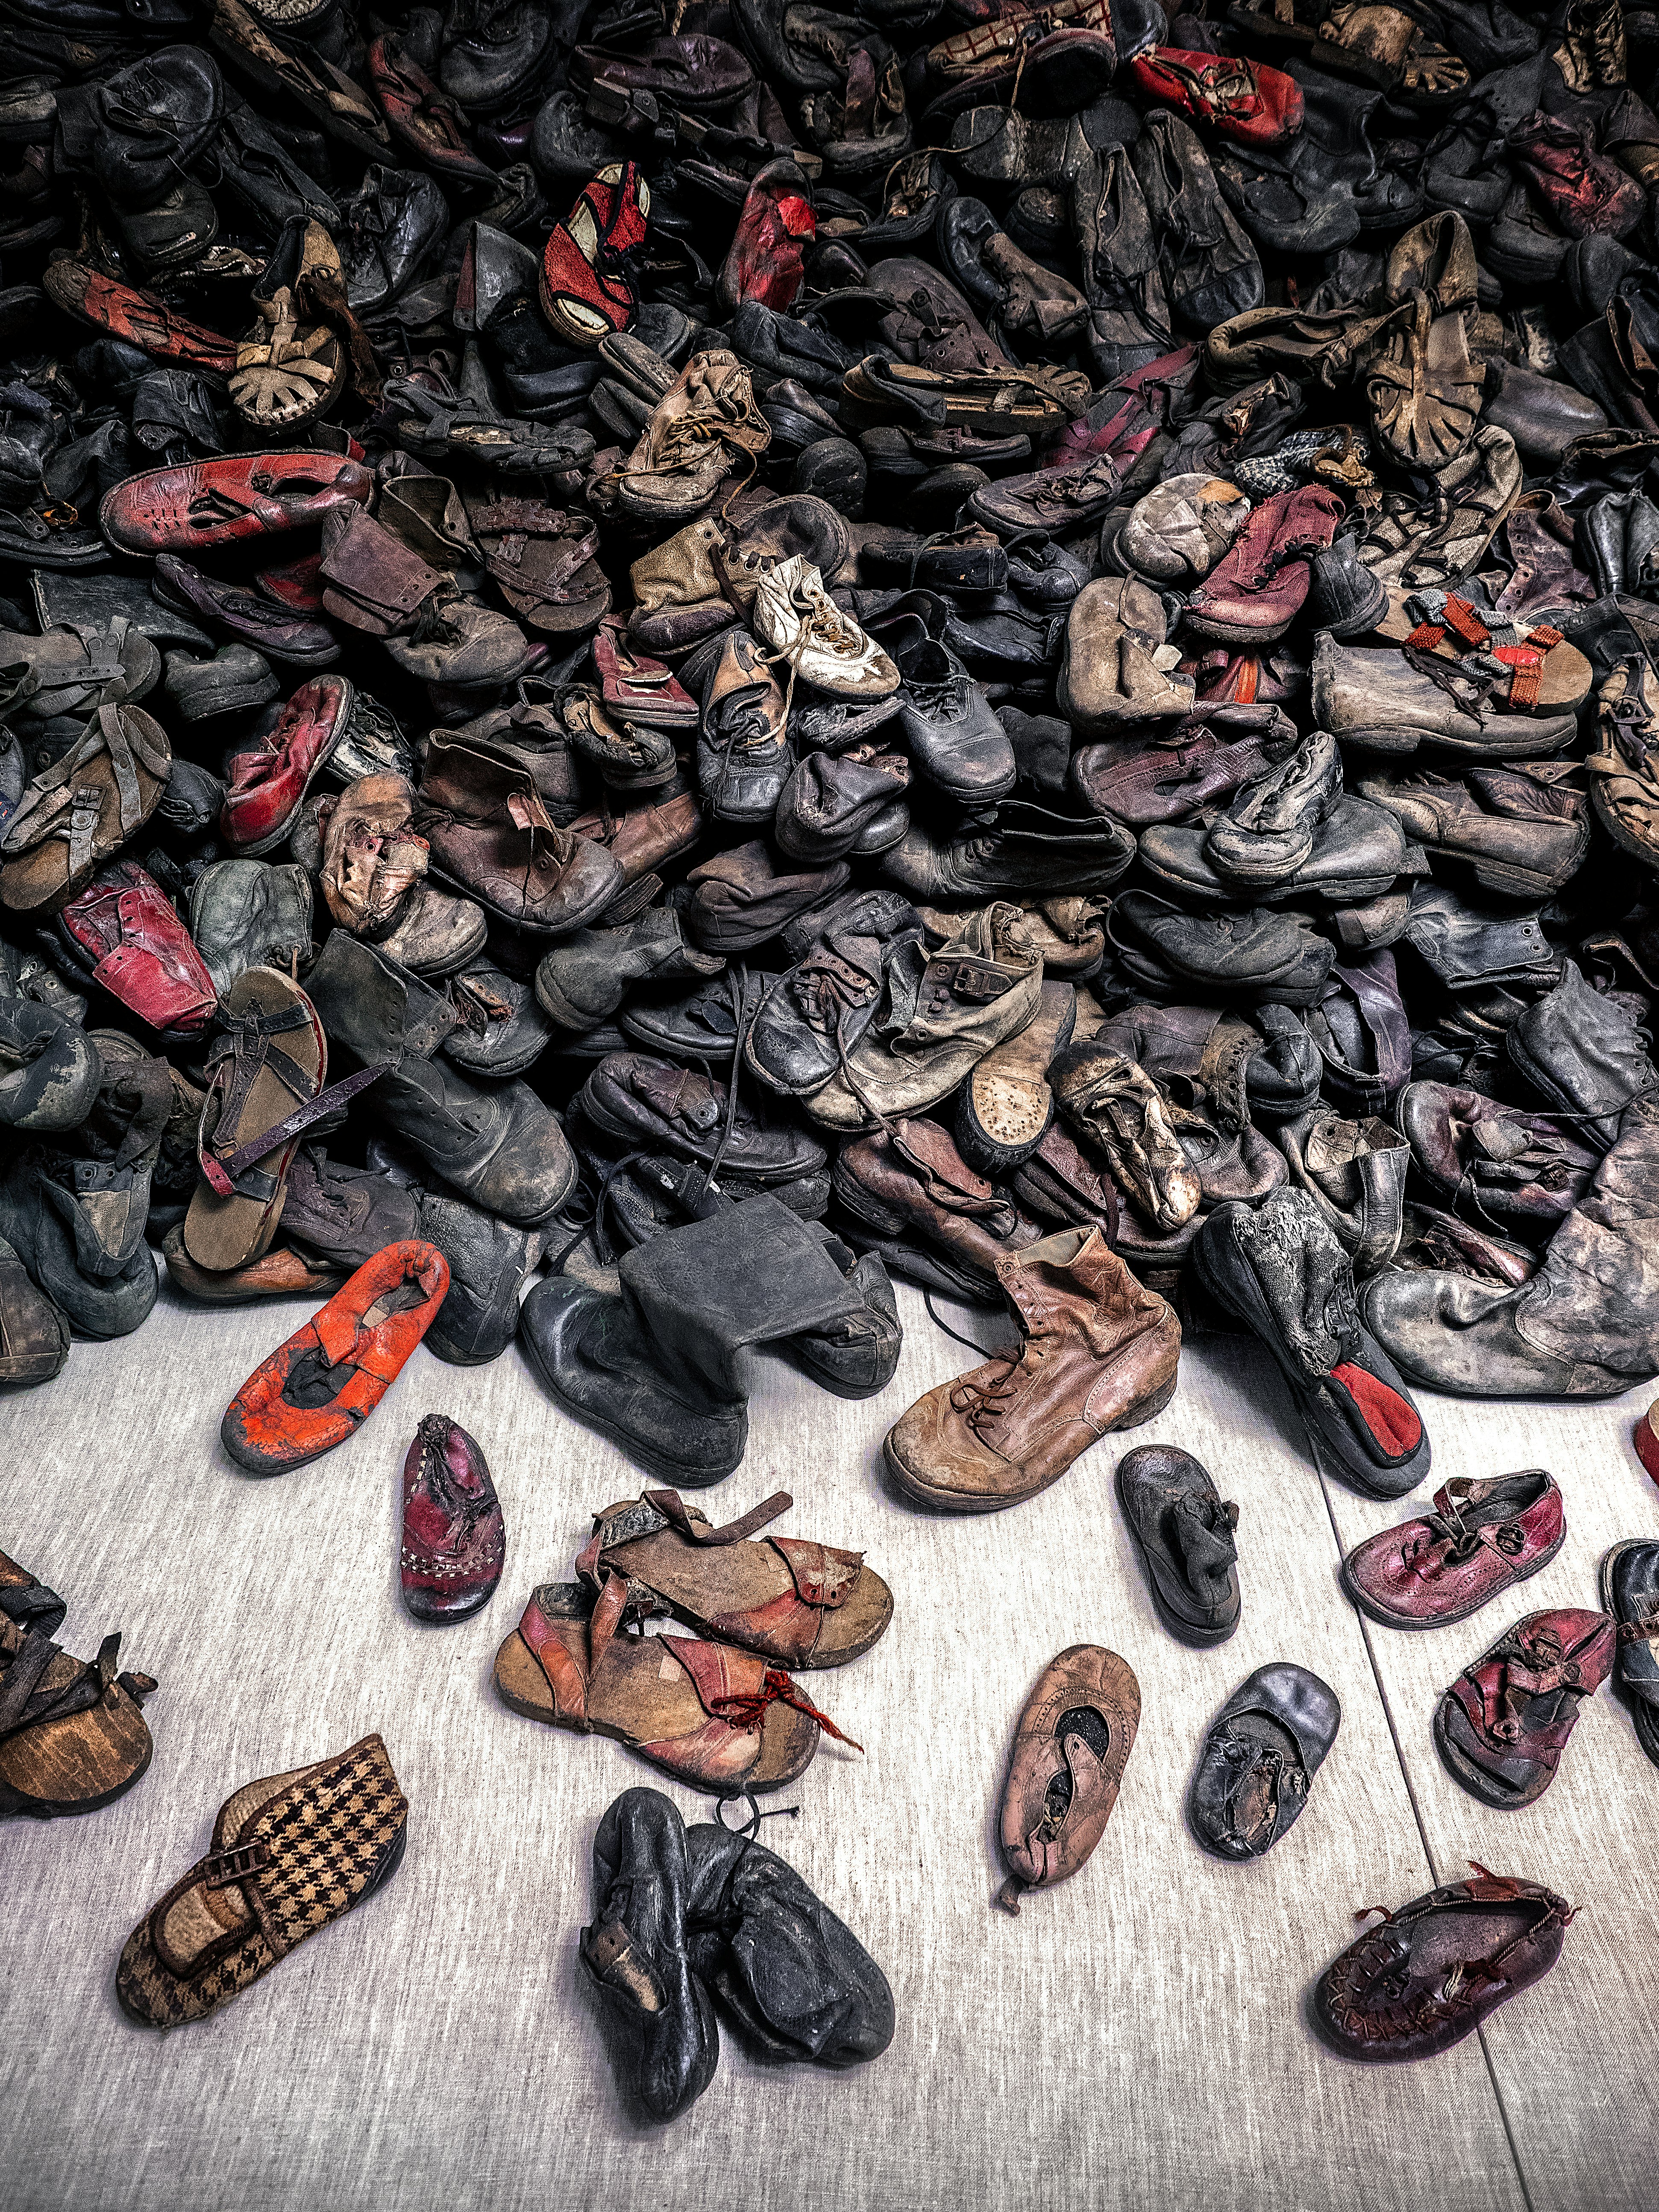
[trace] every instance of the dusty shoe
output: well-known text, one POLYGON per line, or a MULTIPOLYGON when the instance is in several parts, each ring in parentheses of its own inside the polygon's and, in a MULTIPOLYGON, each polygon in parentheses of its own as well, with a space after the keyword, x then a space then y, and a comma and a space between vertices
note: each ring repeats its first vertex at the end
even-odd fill
POLYGON ((1205 1850, 1234 1863, 1263 1856, 1304 1811, 1314 1775, 1334 1744, 1340 1722, 1340 1704, 1330 1686, 1308 1669, 1280 1661, 1256 1669, 1224 1703, 1205 1739, 1186 1802, 1188 1826, 1205 1850))
POLYGON ((69 1321, 31 1279, 15 1249, 0 1237, 0 1386, 26 1388, 49 1380, 61 1370, 71 1350, 69 1321))
POLYGON ((1305 1191, 1276 1191, 1255 1212, 1238 1205, 1221 1206, 1206 1219, 1194 1255, 1200 1279, 1215 1297, 1262 1340, 1279 1364, 1303 1413, 1316 1462, 1329 1462, 1342 1476, 1373 1497, 1393 1498, 1416 1487, 1428 1471, 1431 1455, 1426 1433, 1396 1367, 1363 1322, 1355 1304, 1351 1263, 1341 1244, 1305 1191))
POLYGON ((726 964, 720 955, 703 953, 686 942, 678 913, 653 905, 635 921, 614 928, 580 929, 549 950, 536 969, 535 991, 541 1007, 561 1029, 579 1033, 592 1030, 611 1018, 636 984, 663 982, 720 973, 726 964))
POLYGON ((1469 764, 1461 780, 1424 770, 1394 778, 1369 777, 1358 782, 1359 795, 1394 813, 1408 837, 1431 853, 1468 866, 1480 887, 1509 897, 1542 901, 1575 876, 1588 851, 1590 831, 1587 799, 1575 763, 1540 762, 1529 765, 1469 764))
POLYGON ((1508 701, 1514 678, 1486 676, 1408 649, 1346 647, 1323 633, 1316 639, 1312 671, 1312 707, 1318 726, 1345 744, 1378 753, 1410 754, 1424 744, 1477 759, 1512 760, 1541 757, 1559 751, 1577 735, 1577 717, 1571 714, 1511 711, 1508 701))
POLYGON ((299 963, 309 963, 313 947, 313 892, 306 870, 296 865, 278 866, 255 860, 228 860, 210 863, 192 884, 190 904, 190 932, 222 1000, 247 967, 275 967, 296 972, 299 963))
POLYGON ((97 1096, 101 1074, 97 1052, 80 1024, 50 1006, 7 988, 7 970, 0 965, 0 1124, 23 1133, 75 1128, 83 1121, 97 1096))
POLYGON ((1196 1214, 1202 1198, 1200 1181, 1170 1124, 1167 1103, 1156 1084, 1135 1061, 1091 1038, 1068 1047, 1050 1067, 1049 1079, 1060 1111, 1084 1138, 1103 1153, 1115 1177, 1156 1228, 1167 1232, 1181 1228, 1196 1214))
POLYGON ((845 1146, 835 1165, 831 1182, 852 1242, 878 1252, 891 1271, 970 1301, 994 1303, 998 1294, 998 1264, 1003 1258, 1039 1241, 1042 1231, 1014 1205, 966 1165, 942 1127, 915 1119, 845 1146))
POLYGON ((622 887, 622 867, 605 846, 560 825, 555 811, 562 811, 566 763, 562 749, 534 743, 514 727, 485 729, 474 723, 454 732, 434 732, 423 762, 415 829, 430 843, 433 870, 488 909, 521 930, 553 937, 575 930, 603 912, 622 887))
POLYGON ((1434 1722, 1435 1742, 1446 1767, 1465 1789, 1487 1804, 1507 1808, 1534 1803, 1550 1785, 1583 1705, 1613 1668, 1618 1640, 1615 1619, 1603 1613, 1565 1608, 1534 1613, 1515 1623, 1479 1661, 1468 1666, 1441 1698, 1434 1722))
POLYGON ((907 1498, 938 1510, 986 1512, 1017 1504, 1051 1486, 1101 1434, 1152 1419, 1174 1395, 1181 1339, 1180 1325, 1164 1300, 1139 1285, 1093 1228, 1062 1231, 999 1261, 996 1272, 1024 1335, 1024 1346, 924 1395, 889 1432, 883 1449, 894 1481, 907 1498))
POLYGON ((789 675, 840 698, 876 699, 888 696, 900 688, 900 672, 886 653, 830 598, 819 570, 797 555, 765 569, 747 565, 749 556, 733 574, 731 587, 740 602, 748 601, 751 625, 789 675))
POLYGON ((1065 654, 1056 686, 1060 711, 1080 733, 1091 737, 1111 736, 1147 721, 1189 714, 1196 698, 1192 679, 1174 674, 1182 655, 1167 642, 1167 614, 1156 592, 1137 580, 1106 576, 1087 585, 1074 601, 1066 624, 1065 654))
POLYGON ((963 1158, 989 1174, 1004 1176, 1037 1148, 1053 1118, 1055 1104, 1046 1079, 1050 1062, 1071 1041, 1076 1014, 1076 991, 1070 983, 1044 981, 1035 1016, 1024 1030, 991 1049, 977 1064, 959 1091, 954 1134, 963 1158))
POLYGON ((617 493, 621 507, 641 520, 672 528, 691 520, 710 505, 726 471, 747 461, 750 466, 771 443, 772 429, 756 404, 749 371, 731 351, 718 349, 697 354, 680 373, 675 386, 657 407, 648 428, 618 477, 617 493))
POLYGON ((595 1515, 593 1534, 575 1563, 578 1577, 601 1592, 612 1576, 626 1583, 630 1608, 640 1614, 666 1613, 702 1634, 755 1652, 789 1668, 833 1668, 872 1649, 891 1621, 892 1594, 859 1554, 794 1537, 753 1538, 793 1504, 787 1492, 779 1492, 721 1528, 672 1490, 656 1490, 595 1515))
POLYGON ((1079 1871, 1095 1849, 1112 1814, 1140 1721, 1140 1692, 1133 1671, 1118 1655, 1103 1647, 1080 1644, 1060 1652, 1043 1670, 1019 1720, 998 1821, 1000 1845, 1009 1874, 996 1902, 1017 1916, 1023 1890, 1052 1885, 1079 1871))
POLYGON ((1164 478, 1130 509, 1113 542, 1119 562, 1154 586, 1188 589, 1209 575, 1245 525, 1251 513, 1251 502, 1237 486, 1221 478, 1203 474, 1183 474, 1164 478))
POLYGON ((724 642, 703 691, 702 726, 696 753, 698 786, 711 816, 716 821, 763 826, 773 818, 792 764, 783 690, 752 639, 735 625, 724 642))
POLYGON ((1273 1133, 1289 1166, 1291 1182, 1308 1194, 1350 1255, 1357 1277, 1370 1275, 1394 1256, 1403 1234, 1403 1198, 1411 1150, 1395 1127, 1375 1115, 1345 1120, 1334 1107, 1322 1102, 1307 1111, 1280 1121, 1273 1133))
POLYGON ((1231 1637, 1238 1624, 1242 1608, 1234 1533, 1240 1516, 1237 1505, 1222 1501, 1212 1479, 1197 1459, 1172 1447, 1155 1445, 1137 1448, 1119 1462, 1115 1480, 1118 1497, 1159 1618, 1177 1639, 1197 1649, 1216 1645, 1231 1637))
POLYGON ((1316 828, 1328 817, 1342 792, 1342 762, 1334 738, 1315 729, 1290 756, 1245 785, 1205 836, 1204 854, 1218 875, 1247 889, 1288 882, 1312 854, 1316 828))
POLYGON ((954 1090, 990 1049, 1021 1034, 1037 1016, 1042 994, 1042 964, 1017 907, 997 902, 963 917, 957 931, 930 957, 918 939, 909 939, 884 968, 885 1001, 854 1044, 840 1052, 837 1073, 811 1096, 807 1111, 821 1126, 850 1131, 870 1127, 893 1116, 921 1113, 954 1090))

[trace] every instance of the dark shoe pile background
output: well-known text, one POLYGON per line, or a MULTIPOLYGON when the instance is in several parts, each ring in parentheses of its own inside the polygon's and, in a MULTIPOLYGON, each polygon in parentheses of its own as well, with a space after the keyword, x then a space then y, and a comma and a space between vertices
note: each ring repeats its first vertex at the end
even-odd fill
MULTIPOLYGON (((1011 1506, 1176 1395, 1182 1324, 1253 1331, 1286 1376, 1316 1462, 1371 1497, 1404 1498, 1431 1467, 1413 1385, 1476 1396, 1611 1397, 1658 1372, 1659 608, 1659 13, 1607 0, 1514 12, 1499 0, 1309 1, 1165 16, 1152 0, 869 0, 858 15, 777 0, 471 0, 380 15, 346 0, 0 1, 0 1378, 39 1383, 150 1314, 158 1245, 179 1292, 205 1305, 307 1294, 321 1310, 235 1392, 222 1434, 244 1467, 277 1474, 354 1434, 416 1345, 473 1364, 520 1343, 552 1397, 666 1486, 605 1509, 570 1582, 540 1585, 496 1668, 514 1710, 612 1735, 717 1793, 777 1787, 834 1728, 788 1671, 857 1656, 891 1612, 861 1553, 759 1534, 787 1498, 716 1528, 680 1498, 736 1470, 747 1440, 745 1346, 768 1343, 846 1398, 884 1389, 901 1347, 892 1278, 1011 1314, 1018 1341, 905 1412, 885 1440, 896 1490, 936 1511, 1011 1506), (697 1629, 661 1680, 628 1629, 656 1611, 697 1629)), ((629 2078, 663 2117, 707 2086, 714 2002, 769 2055, 849 2064, 892 2033, 880 1970, 780 1860, 631 1791, 601 1823, 584 1964, 616 2006, 629 2078)), ((1526 1615, 1449 1690, 1434 1726, 1448 1767, 1486 1802, 1527 1804, 1548 1784, 1582 1698, 1613 1671, 1654 1741, 1656 1545, 1611 1554, 1598 1610, 1526 1615)), ((1482 1871, 1363 1937, 1321 1983, 1321 2025, 1362 2057, 1439 2050, 1553 1961, 1570 1911, 1550 1889, 1482 1871)), ((177 1896, 220 1896, 222 1938, 193 1953, 158 1907, 121 1983, 141 2017, 196 2018, 271 1965, 234 1900, 295 1804, 370 1790, 348 1905, 395 1867, 404 1801, 375 1738, 242 1807, 177 1896)), ((1140 1700, 1122 1660, 1088 1645, 1060 1656, 1026 1711, 1004 1806, 1008 1902, 1082 1864, 1110 1814, 1140 1700)), ((1462 1619, 1554 1556, 1561 1493, 1531 1471, 1446 1486, 1344 1568, 1354 1601, 1397 1627, 1462 1619)), ((1289 1662, 1259 1670, 1219 1708, 1188 1810, 1218 1856, 1255 1857, 1297 1818, 1340 1718, 1328 1686, 1289 1662)), ((1239 1620, 1236 1514, 1187 1454, 1154 1446, 1119 1471, 1127 1528, 1171 1634, 1216 1644, 1239 1620)), ((494 1594, 507 1540, 480 1445, 433 1414, 406 1464, 403 1587, 420 1619, 463 1618, 494 1594)), ((108 1663, 49 1662, 21 1596, 2 1620, 8 1744, 123 1698, 129 1768, 141 1723, 108 1663)), ((70 1809, 6 1771, 13 1809, 70 1809)))

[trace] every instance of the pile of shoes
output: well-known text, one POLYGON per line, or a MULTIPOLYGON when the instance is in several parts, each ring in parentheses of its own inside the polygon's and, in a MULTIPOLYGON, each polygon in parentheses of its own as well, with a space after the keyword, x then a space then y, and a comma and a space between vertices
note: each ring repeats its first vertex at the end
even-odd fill
MULTIPOLYGON (((1209 0, 1170 19, 1155 0, 0 0, 0 1382, 33 1384, 149 1315, 159 1275, 201 1306, 304 1294, 320 1308, 235 1394, 222 1433, 244 1467, 276 1474, 352 1435, 414 1349, 483 1363, 518 1338, 553 1399, 668 1485, 707 1486, 743 1462, 752 1346, 848 1399, 884 1389, 901 1349, 894 1281, 1011 1312, 1018 1339, 892 1422, 885 1459, 906 1498, 954 1512, 1014 1505, 1176 1395, 1183 1322, 1251 1332, 1284 1370, 1317 1464, 1373 1498, 1402 1497, 1431 1468, 1413 1387, 1485 1396, 1608 1397, 1659 1373, 1659 15, 1604 1, 1209 0)), ((483 1454, 441 1417, 411 1454, 404 1549, 412 1608, 483 1601, 501 1570, 483 1454)), ((502 1661, 502 1689, 542 1717, 590 1727, 624 1607, 598 1571, 538 1590, 502 1661)), ((761 1658, 755 1693, 716 1687, 769 1781, 818 1738, 761 1658)), ((1164 1592, 1199 1638, 1223 1632, 1230 1531, 1167 1469, 1205 1516, 1211 1583, 1164 1592)), ((655 1739, 622 1693, 616 1731, 655 1739)))

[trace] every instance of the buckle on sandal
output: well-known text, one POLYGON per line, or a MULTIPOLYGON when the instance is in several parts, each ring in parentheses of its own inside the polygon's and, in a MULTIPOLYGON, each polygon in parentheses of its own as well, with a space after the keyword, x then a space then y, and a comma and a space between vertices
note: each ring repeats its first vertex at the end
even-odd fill
POLYGON ((237 1849, 212 1854, 204 1861, 201 1878, 205 1887, 216 1888, 242 1881, 253 1874, 262 1870, 270 1863, 270 1853, 267 1844, 262 1841, 237 1849))

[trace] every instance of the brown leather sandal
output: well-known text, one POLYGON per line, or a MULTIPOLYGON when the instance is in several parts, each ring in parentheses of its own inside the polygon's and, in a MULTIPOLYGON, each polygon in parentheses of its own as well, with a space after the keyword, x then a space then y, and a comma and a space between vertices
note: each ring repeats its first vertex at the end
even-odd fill
POLYGON ((1093 1851, 1112 1813, 1139 1724, 1141 1701, 1137 1677, 1124 1659, 1103 1647, 1079 1644, 1063 1650, 1044 1668, 1020 1718, 1003 1796, 999 1833, 1010 1875, 995 1902, 1017 1916, 1024 1888, 1051 1886, 1079 1871, 1093 1851))
MULTIPOLYGON (((140 1778, 149 1763, 154 1746, 139 1705, 158 1685, 149 1676, 116 1671, 121 1635, 106 1637, 94 1662, 82 1662, 64 1651, 39 1626, 17 1619, 0 1607, 0 1818, 26 1814, 39 1819, 93 1811, 115 1800, 140 1778)), ((16 1584, 9 1584, 5 1595, 22 1595, 16 1584)), ((9 1561, 0 1560, 4 1571, 19 1572, 9 1561)))
POLYGON ((620 1576, 611 1576, 597 1603, 577 1584, 545 1584, 533 1593, 520 1624, 498 1652, 494 1677, 500 1697, 514 1711, 575 1732, 609 1735, 678 1780, 722 1794, 775 1790, 797 1779, 816 1753, 820 1731, 850 1742, 787 1675, 756 1655, 695 1638, 616 1634, 628 1607, 628 1586, 620 1576))
POLYGON ((404 1850, 408 1805, 378 1733, 320 1762, 249 1784, 226 1800, 214 1825, 211 1849, 163 1896, 128 1939, 117 1969, 117 1998, 131 2019, 163 2029, 208 2016, 265 1974, 301 1942, 361 1903, 394 1874, 404 1850))
POLYGON ((276 1234, 286 1194, 286 1177, 301 1134, 330 1122, 350 1097, 375 1079, 380 1069, 362 1070, 324 1091, 328 1047, 321 1023, 304 990, 276 969, 257 965, 243 971, 221 1004, 216 1020, 221 1033, 207 1056, 212 1079, 202 1109, 198 1148, 200 1178, 185 1218, 182 1242, 188 1258, 218 1274, 246 1267, 266 1253, 276 1234))
POLYGON ((720 1529, 672 1490, 653 1489, 595 1516, 592 1537, 576 1561, 577 1577, 600 1591, 616 1577, 626 1583, 629 1611, 638 1617, 668 1613, 708 1637, 758 1653, 784 1667, 811 1669, 842 1665, 872 1649, 892 1618, 891 1590, 863 1562, 863 1554, 787 1536, 745 1540, 793 1505, 789 1493, 781 1492, 720 1529))

